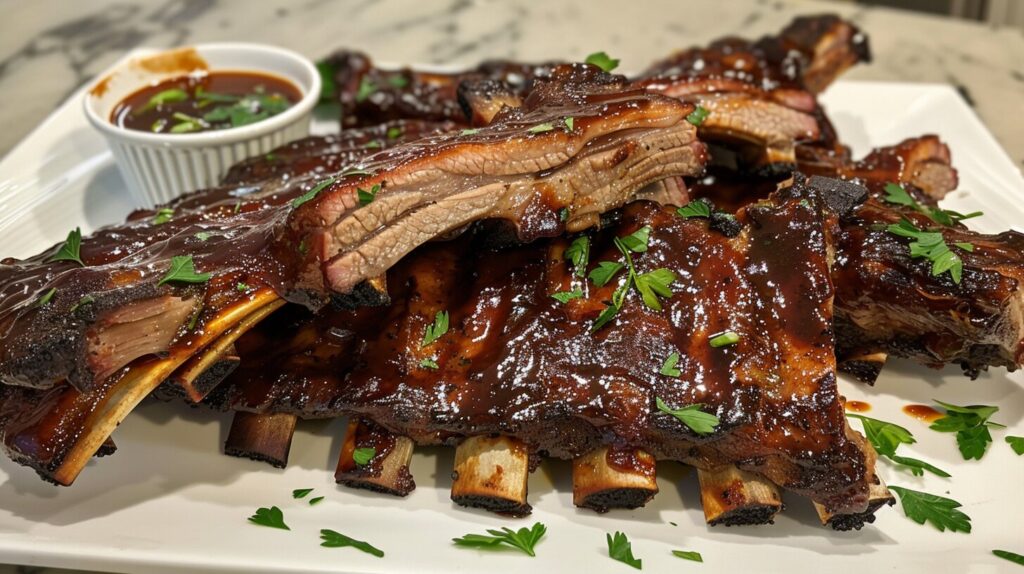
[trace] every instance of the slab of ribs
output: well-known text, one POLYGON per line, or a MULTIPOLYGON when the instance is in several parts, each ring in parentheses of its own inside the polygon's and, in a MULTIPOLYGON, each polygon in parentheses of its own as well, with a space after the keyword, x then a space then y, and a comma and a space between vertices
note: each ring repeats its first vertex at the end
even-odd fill
POLYGON ((1017 368, 1024 358, 1024 237, 1015 232, 979 235, 937 203, 958 184, 947 147, 933 135, 909 139, 855 160, 839 140, 816 96, 844 69, 869 59, 866 35, 838 17, 798 18, 778 35, 753 42, 731 38, 674 54, 633 77, 613 75, 592 64, 489 62, 459 73, 377 68, 365 54, 343 50, 328 59, 343 127, 338 135, 308 138, 232 167, 220 187, 195 192, 157 210, 137 211, 124 222, 81 238, 77 258, 63 257, 76 236, 27 260, 5 259, 0 266, 0 431, 6 455, 55 484, 70 485, 90 459, 116 450, 110 433, 147 396, 235 412, 225 452, 284 466, 297 419, 349 417, 335 478, 342 484, 405 496, 416 486, 408 465, 415 445, 442 444, 457 448, 450 495, 457 504, 519 515, 528 513, 527 476, 546 456, 572 460, 574 504, 599 511, 642 506, 657 493, 655 461, 677 461, 696 467, 708 524, 768 524, 782 508, 782 489, 811 499, 825 525, 858 530, 893 498, 875 472, 876 452, 847 422, 836 376, 842 369, 871 385, 890 354, 935 367, 956 363, 971 377, 990 367, 1017 368), (891 226, 926 232, 955 247, 939 269, 891 226))

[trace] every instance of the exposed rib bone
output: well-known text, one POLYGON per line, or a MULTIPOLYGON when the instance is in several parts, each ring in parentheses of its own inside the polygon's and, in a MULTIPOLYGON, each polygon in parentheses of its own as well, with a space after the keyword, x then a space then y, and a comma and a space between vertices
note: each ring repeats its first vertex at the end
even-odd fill
POLYGON ((533 509, 527 502, 527 483, 529 472, 529 458, 526 447, 518 440, 503 436, 493 437, 471 437, 463 441, 456 450, 451 497, 456 504, 514 515, 527 515, 533 509))
POLYGON ((576 506, 589 508, 599 512, 605 512, 613 508, 637 508, 646 504, 658 492, 654 457, 645 451, 629 449, 622 450, 603 447, 577 458, 573 462, 573 501, 576 506))
POLYGON ((296 416, 289 414, 257 414, 239 411, 235 413, 224 449, 224 454, 265 462, 277 468, 283 468, 287 465, 290 448, 297 420, 296 416))
POLYGON ((233 371, 240 361, 236 355, 234 344, 238 337, 248 329, 242 328, 232 328, 205 349, 193 356, 172 375, 170 383, 178 386, 188 399, 194 403, 201 402, 211 390, 233 371))
POLYGON ((857 353, 852 353, 842 357, 837 357, 838 363, 838 368, 842 371, 848 373, 864 383, 873 384, 877 379, 888 358, 887 352, 877 351, 879 352, 857 353))
POLYGON ((733 466, 727 466, 711 471, 697 470, 701 489, 701 498, 707 524, 713 526, 721 524, 726 526, 772 524, 775 516, 783 507, 779 490, 774 484, 755 474, 741 470, 733 466))
POLYGON ((829 526, 835 530, 841 531, 860 530, 865 524, 874 522, 875 517, 874 513, 884 505, 893 505, 895 501, 894 497, 888 490, 884 482, 876 476, 876 483, 869 486, 869 496, 867 508, 863 513, 833 515, 823 505, 815 502, 814 506, 823 525, 829 526))
POLYGON ((196 351, 211 343, 228 330, 241 324, 248 328, 257 323, 264 317, 284 303, 271 289, 261 289, 246 299, 228 308, 205 324, 202 334, 197 337, 195 346, 173 351, 166 357, 148 361, 130 368, 124 375, 104 388, 95 390, 102 395, 94 398, 91 393, 81 396, 90 419, 60 462, 48 477, 60 484, 67 485, 72 483, 87 463, 121 422, 143 399, 196 351))
POLYGON ((348 425, 335 476, 336 482, 352 488, 359 488, 399 496, 405 496, 415 489, 415 483, 409 469, 414 443, 408 437, 398 436, 369 421, 362 419, 351 419, 348 425), (371 448, 375 450, 371 459, 365 465, 359 465, 354 458, 355 450, 361 448, 371 448))

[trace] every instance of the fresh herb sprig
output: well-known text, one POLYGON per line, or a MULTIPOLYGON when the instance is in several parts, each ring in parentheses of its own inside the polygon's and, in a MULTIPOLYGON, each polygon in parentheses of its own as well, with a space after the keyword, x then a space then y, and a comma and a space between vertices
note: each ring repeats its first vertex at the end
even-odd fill
POLYGON ((589 237, 585 236, 580 236, 573 240, 569 247, 564 251, 564 258, 572 263, 574 275, 582 278, 586 276, 586 269, 589 263, 590 245, 589 237))
POLYGON ((965 460, 980 460, 993 440, 989 428, 1003 428, 1005 426, 988 420, 1000 409, 995 406, 980 405, 960 406, 936 400, 934 401, 946 409, 946 414, 932 423, 930 429, 940 432, 955 432, 959 450, 965 460))
POLYGON ((193 259, 191 255, 185 256, 173 256, 170 267, 167 273, 157 284, 157 287, 170 282, 193 284, 205 283, 213 276, 209 273, 200 273, 195 270, 193 259))
POLYGON ((664 267, 640 274, 636 272, 632 254, 646 252, 649 246, 651 227, 645 226, 626 236, 614 238, 614 244, 622 255, 624 263, 603 261, 588 275, 597 287, 606 286, 623 268, 628 270, 625 282, 613 292, 612 300, 599 315, 592 326, 592 331, 596 331, 612 320, 621 309, 631 287, 635 287, 645 305, 652 310, 660 311, 662 307, 660 299, 671 297, 672 293, 670 286, 677 278, 674 272, 664 267))
POLYGON ((1010 435, 1005 437, 1005 442, 1010 445, 1011 449, 1019 456, 1024 454, 1024 437, 1010 435))
POLYGON ((906 189, 898 184, 890 182, 883 187, 886 194, 883 198, 888 203, 910 207, 916 211, 925 215, 937 224, 945 226, 952 226, 962 221, 983 215, 981 211, 964 214, 954 211, 937 208, 925 207, 915 200, 906 189))
POLYGON ((551 297, 563 304, 567 303, 571 300, 581 298, 583 297, 583 291, 579 286, 571 290, 553 293, 551 297))
POLYGON ((420 348, 426 347, 448 332, 449 328, 449 313, 446 311, 437 311, 433 323, 426 328, 420 348))
POLYGON ((631 544, 626 535, 621 532, 617 531, 613 534, 606 534, 606 539, 609 556, 613 559, 624 563, 636 569, 642 569, 642 559, 635 558, 632 553, 631 544))
POLYGON ((698 200, 690 202, 686 205, 677 209, 676 212, 679 216, 689 219, 690 218, 709 218, 711 215, 711 207, 706 201, 698 200))
POLYGON ((688 560, 703 563, 702 555, 698 552, 694 551, 672 550, 672 554, 677 557, 688 560))
POLYGON ((957 509, 963 505, 955 500, 897 486, 889 486, 889 489, 898 495, 903 509, 906 516, 918 524, 930 523, 941 532, 947 529, 953 532, 971 533, 971 518, 957 509))
POLYGON ((907 468, 914 476, 922 476, 926 470, 940 477, 949 478, 951 474, 924 461, 896 454, 898 447, 904 444, 914 444, 916 441, 911 432, 902 426, 857 414, 847 413, 848 417, 857 419, 862 422, 865 435, 879 455, 898 465, 907 468))
POLYGON ((660 397, 656 397, 656 406, 659 411, 671 415, 691 429, 695 434, 702 435, 713 433, 721 420, 716 415, 702 411, 703 404, 693 404, 677 409, 670 408, 660 397))
POLYGON ((606 53, 603 51, 588 54, 585 60, 585 63, 599 67, 603 72, 610 72, 619 66, 620 60, 612 58, 606 53))
POLYGON ((360 447, 353 450, 353 459, 357 466, 366 466, 373 459, 376 454, 376 449, 373 447, 360 447))
POLYGON ((1019 554, 1012 552, 1004 550, 997 550, 999 549, 991 551, 994 555, 1019 565, 1024 566, 1024 555, 1019 554))
POLYGON ((357 540, 335 531, 323 528, 320 532, 322 547, 336 548, 341 547, 351 547, 380 558, 385 556, 385 552, 364 541, 357 540))
POLYGON ((283 513, 276 505, 269 508, 262 507, 257 509, 254 515, 248 518, 249 522, 262 526, 286 530, 291 530, 284 521, 283 513))
MULTIPOLYGON (((899 223, 887 225, 886 229, 890 234, 912 239, 909 245, 911 258, 925 258, 931 262, 931 276, 938 276, 948 271, 953 280, 957 285, 961 282, 963 267, 962 259, 950 249, 941 232, 935 231, 924 231, 918 228, 907 219, 902 219, 899 223)), ((958 248, 969 252, 974 250, 973 244, 963 242, 953 243, 958 248)))
POLYGON ((680 353, 674 351, 667 356, 658 372, 662 375, 679 378, 681 372, 677 367, 680 357, 680 353))
POLYGON ((65 241, 54 255, 47 260, 48 262, 65 261, 73 261, 84 267, 86 266, 81 258, 80 251, 82 235, 80 230, 77 226, 75 229, 69 232, 65 241))
POLYGON ((516 532, 504 526, 501 530, 488 529, 486 534, 467 534, 461 537, 452 539, 454 543, 459 546, 483 548, 492 548, 505 545, 515 548, 532 557, 536 557, 535 547, 545 534, 547 530, 544 524, 538 522, 529 528, 520 528, 516 532))

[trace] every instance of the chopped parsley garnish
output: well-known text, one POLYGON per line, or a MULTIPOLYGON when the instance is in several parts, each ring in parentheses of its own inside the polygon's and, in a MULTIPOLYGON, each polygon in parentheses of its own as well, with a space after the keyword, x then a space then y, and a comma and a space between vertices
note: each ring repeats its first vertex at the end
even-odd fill
POLYGON ((283 517, 283 513, 276 505, 269 508, 262 507, 257 509, 254 515, 248 518, 248 521, 258 525, 286 530, 291 530, 285 523, 283 517))
POLYGON ((714 348, 720 348, 738 343, 741 337, 733 331, 726 331, 711 338, 709 342, 710 346, 714 348))
POLYGON ((906 206, 925 215, 934 222, 944 226, 953 226, 961 221, 983 215, 981 211, 964 214, 955 211, 936 208, 926 208, 918 202, 900 185, 890 182, 883 187, 886 194, 884 201, 892 204, 906 206))
POLYGON ((40 307, 46 306, 52 299, 57 291, 56 288, 52 288, 47 291, 38 299, 37 304, 40 307))
POLYGON ((906 516, 918 524, 930 523, 941 532, 947 529, 953 532, 971 532, 970 517, 958 510, 961 504, 954 500, 897 486, 890 486, 889 489, 898 495, 903 509, 906 516))
POLYGON ((167 273, 157 284, 157 287, 169 282, 174 282, 194 284, 203 283, 209 280, 213 276, 209 273, 199 273, 195 271, 193 260, 191 255, 185 256, 176 256, 172 257, 170 268, 167 273))
POLYGON ((1024 566, 1024 555, 1019 554, 1008 551, 1002 550, 992 550, 992 552, 994 555, 1019 565, 1024 566))
POLYGON ((571 214, 571 212, 568 207, 564 207, 559 210, 559 221, 564 222, 568 220, 571 214))
POLYGON ((194 234, 194 238, 195 237, 200 241, 204 242, 208 240, 211 236, 212 235, 208 232, 202 231, 203 232, 198 232, 194 234))
POLYGON ((426 328, 423 339, 421 344, 421 348, 428 346, 446 333, 449 328, 449 315, 447 311, 436 311, 434 322, 426 328))
POLYGON ((651 309, 660 311, 662 308, 659 297, 669 298, 672 294, 669 287, 676 279, 675 273, 665 268, 661 268, 642 274, 637 274, 633 263, 632 254, 646 252, 649 244, 651 227, 645 226, 631 234, 614 240, 615 245, 625 259, 625 266, 618 262, 600 262, 596 268, 590 272, 590 279, 599 287, 605 286, 622 268, 628 268, 628 273, 625 282, 614 291, 611 302, 599 315, 592 326, 592 331, 596 331, 612 320, 624 304, 625 298, 631 287, 635 286, 646 306, 651 309))
POLYGON ((243 282, 237 282, 236 287, 237 291, 242 292, 246 292, 250 290, 251 286, 243 282))
POLYGON ((677 557, 688 560, 702 563, 703 561, 701 554, 699 552, 693 551, 672 550, 672 554, 677 557))
POLYGON ((388 77, 388 82, 393 88, 400 89, 406 87, 410 81, 403 75, 393 75, 388 77))
POLYGON ((603 261, 598 263, 597 267, 590 272, 589 278, 596 286, 601 287, 608 283, 617 273, 625 267, 622 263, 607 261, 603 261))
POLYGON ((66 240, 60 247, 55 255, 48 259, 47 262, 64 261, 73 261, 84 267, 85 265, 80 256, 81 236, 80 228, 76 227, 75 229, 68 233, 66 240))
POLYGON ((583 292, 581 288, 577 287, 570 291, 566 291, 553 293, 551 297, 563 304, 567 303, 571 300, 583 297, 583 292))
POLYGON ((585 58, 585 63, 599 67, 603 72, 610 72, 619 66, 620 60, 611 58, 608 54, 603 51, 592 53, 585 58))
POLYGON ((993 440, 989 428, 1003 428, 1003 425, 989 421, 990 417, 998 411, 999 407, 982 405, 959 406, 936 400, 936 402, 947 410, 945 416, 933 422, 929 428, 939 432, 955 432, 957 444, 962 455, 965 460, 980 460, 993 440))
POLYGON ((367 205, 373 201, 381 188, 380 184, 374 184, 368 191, 357 187, 357 194, 358 200, 361 206, 367 205))
POLYGON ((376 140, 372 140, 363 145, 363 149, 378 149, 384 147, 381 141, 376 140))
POLYGON ((323 501, 325 497, 321 496, 319 496, 311 499, 310 499, 308 503, 310 506, 314 506, 318 504, 323 501))
POLYGON ((553 124, 550 122, 546 122, 533 126, 526 131, 531 134, 535 134, 540 133, 551 131, 555 129, 553 124))
POLYGON ((709 115, 710 111, 703 107, 698 105, 693 111, 686 116, 686 120, 693 125, 699 127, 706 119, 709 115))
POLYGON ((582 278, 586 276, 586 268, 589 262, 590 242, 589 237, 585 236, 580 236, 573 240, 564 253, 564 257, 572 263, 575 275, 582 278))
MULTIPOLYGON (((319 183, 307 192, 292 200, 292 207, 296 208, 312 200, 324 189, 335 182, 336 178, 332 177, 319 183)), ((342 174, 343 178, 346 174, 342 174)))
POLYGON ((1011 449, 1019 456, 1024 454, 1024 437, 1014 436, 1010 435, 1005 437, 1005 442, 1010 445, 1011 449))
MULTIPOLYGON (((898 236, 914 239, 909 245, 911 258, 925 258, 932 262, 931 272, 932 276, 938 276, 947 271, 955 283, 960 284, 963 268, 962 260, 949 248, 940 232, 932 231, 923 231, 906 219, 902 219, 899 224, 891 224, 886 228, 888 232, 898 236)), ((960 244, 959 248, 964 249, 963 245, 969 244, 960 244)))
POLYGON ((402 128, 395 126, 387 128, 386 137, 389 139, 396 139, 400 137, 403 133, 402 128))
POLYGON ((536 556, 534 548, 547 531, 546 526, 538 522, 529 528, 524 527, 514 531, 504 526, 501 530, 488 529, 486 534, 467 534, 459 538, 453 538, 455 545, 482 548, 494 548, 503 544, 515 548, 532 557, 536 556))
POLYGON ((344 547, 352 547, 364 552, 380 558, 384 556, 384 552, 368 543, 364 541, 357 540, 332 530, 326 529, 321 529, 320 534, 322 541, 320 546, 333 548, 344 547))
POLYGON ((174 214, 174 210, 170 208, 160 208, 150 222, 154 225, 160 225, 166 223, 172 219, 174 214))
POLYGON ((565 123, 566 130, 571 132, 574 128, 574 118, 572 117, 566 117, 564 120, 564 125, 565 123))
POLYGON ((362 102, 369 98, 377 89, 374 83, 364 76, 360 82, 355 99, 356 103, 362 102))
POLYGON ((477 128, 468 128, 470 129, 465 129, 461 130, 460 135, 464 136, 473 135, 474 135, 480 132, 481 130, 477 128))
POLYGON ((898 447, 904 444, 913 444, 917 441, 910 432, 902 426, 857 414, 847 413, 848 417, 860 420, 863 426, 864 434, 879 455, 888 459, 894 463, 905 467, 916 476, 922 476, 926 470, 940 477, 949 478, 950 474, 924 461, 896 454, 898 447))
POLYGON ((677 366, 680 356, 679 352, 672 352, 664 361, 659 372, 662 375, 674 377, 679 377, 681 373, 677 366))
POLYGON ((672 292, 670 286, 676 279, 675 273, 665 268, 660 268, 652 271, 634 276, 634 281, 644 303, 648 308, 659 311, 663 308, 658 297, 667 298, 672 297, 672 292))
POLYGON ((649 226, 644 226, 631 234, 618 239, 624 246, 631 251, 637 253, 647 252, 651 229, 649 226))
POLYGON ((373 459, 376 454, 376 449, 373 447, 362 447, 354 449, 353 454, 353 461, 359 466, 365 466, 373 459))
POLYGON ((309 494, 315 489, 312 488, 306 488, 302 489, 296 489, 292 491, 293 498, 297 499, 301 499, 305 497, 309 494))
POLYGON ((688 427, 695 433, 699 435, 709 434, 714 432, 720 421, 718 417, 712 414, 700 410, 704 405, 699 403, 691 405, 678 409, 671 409, 660 397, 656 397, 656 405, 659 410, 674 417, 688 427))
POLYGON ((610 534, 606 534, 606 538, 609 556, 613 559, 624 563, 636 569, 642 569, 642 560, 634 557, 632 553, 631 544, 626 535, 622 532, 616 531, 614 535, 610 534))
POLYGON ((179 102, 187 100, 189 96, 187 92, 179 88, 164 90, 153 95, 149 100, 145 106, 136 113, 141 113, 166 103, 179 102))
POLYGON ((180 112, 174 112, 171 116, 179 122, 172 126, 169 133, 188 133, 202 130, 211 126, 205 120, 180 112))
POLYGON ((679 216, 686 218, 709 218, 711 214, 711 208, 707 202, 699 200, 695 200, 682 207, 678 208, 676 212, 679 216))
POLYGON ((77 311, 82 306, 94 303, 95 299, 90 295, 85 295, 75 304, 69 309, 69 313, 73 313, 77 311))
POLYGON ((439 366, 437 362, 430 358, 425 358, 420 361, 419 366, 426 369, 434 370, 438 370, 439 366))

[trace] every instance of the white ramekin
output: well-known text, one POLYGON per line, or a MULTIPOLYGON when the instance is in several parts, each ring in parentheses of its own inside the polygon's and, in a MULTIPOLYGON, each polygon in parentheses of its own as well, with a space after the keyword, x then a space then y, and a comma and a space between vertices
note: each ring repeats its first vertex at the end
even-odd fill
POLYGON ((84 108, 89 121, 105 136, 121 171, 139 207, 148 208, 170 201, 186 192, 217 185, 230 166, 246 158, 265 154, 277 147, 308 135, 313 109, 320 95, 321 81, 315 64, 295 52, 265 45, 238 43, 210 43, 168 51, 144 51, 120 65, 96 82, 85 95, 84 108), (302 93, 301 100, 283 112, 265 120, 241 127, 189 134, 159 134, 121 128, 110 121, 111 112, 120 101, 141 88, 204 68, 210 71, 244 71, 268 73, 290 80, 302 93))

